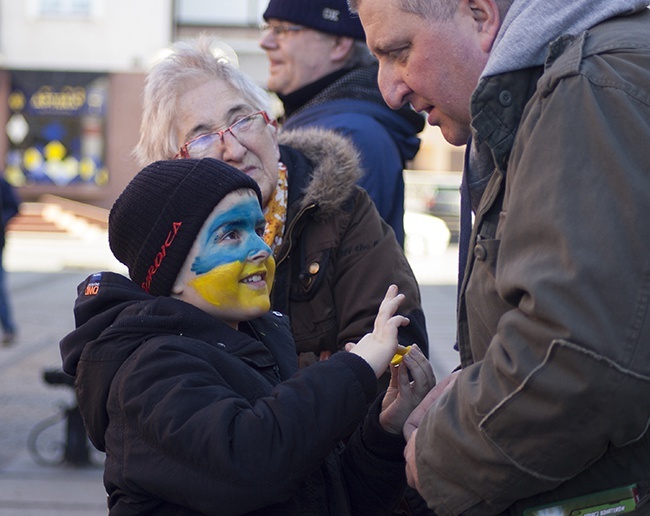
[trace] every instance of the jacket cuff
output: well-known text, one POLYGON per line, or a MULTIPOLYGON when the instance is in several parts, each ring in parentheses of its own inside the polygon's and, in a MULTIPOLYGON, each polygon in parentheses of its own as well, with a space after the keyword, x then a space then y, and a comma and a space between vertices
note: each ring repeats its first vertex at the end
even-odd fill
POLYGON ((363 423, 362 437, 365 447, 374 455, 385 461, 405 463, 404 455, 404 450, 406 442, 402 433, 396 434, 388 432, 382 428, 379 422, 379 415, 381 411, 381 405, 385 393, 377 397, 377 398, 370 408, 368 414, 363 423))
POLYGON ((337 352, 329 360, 341 361, 354 373, 362 388, 368 404, 371 403, 374 399, 377 393, 377 380, 373 370, 365 360, 355 354, 347 352, 337 352))

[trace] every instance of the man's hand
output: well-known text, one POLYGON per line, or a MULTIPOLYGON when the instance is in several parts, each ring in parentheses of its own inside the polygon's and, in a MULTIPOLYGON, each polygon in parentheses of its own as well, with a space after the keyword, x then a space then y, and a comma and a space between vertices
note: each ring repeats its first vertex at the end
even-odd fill
POLYGON ((403 430, 406 440, 409 441, 413 433, 417 430, 424 415, 430 406, 448 389, 453 385, 460 371, 456 371, 447 376, 430 391, 413 411, 405 422, 403 430))
POLYGON ((412 433, 408 441, 404 451, 404 454, 406 462, 406 476, 408 485, 419 492, 419 480, 417 471, 415 449, 417 429, 415 429, 412 433))
POLYGON ((404 357, 399 365, 390 365, 391 377, 389 386, 382 403, 382 410, 379 417, 380 424, 386 431, 397 434, 402 433, 404 424, 411 413, 435 385, 435 377, 430 363, 421 351, 417 345, 413 345, 409 351, 404 357))
POLYGON ((408 485, 419 491, 419 481, 416 462, 416 439, 418 428, 424 415, 431 405, 448 389, 453 385, 460 371, 457 371, 447 376, 430 391, 407 419, 404 425, 404 434, 407 444, 404 451, 404 455, 406 462, 406 473, 408 485))

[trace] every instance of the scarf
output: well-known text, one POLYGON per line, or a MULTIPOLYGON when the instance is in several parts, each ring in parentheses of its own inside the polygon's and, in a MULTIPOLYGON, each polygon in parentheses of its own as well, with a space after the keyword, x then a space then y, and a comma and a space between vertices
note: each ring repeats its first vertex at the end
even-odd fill
POLYGON ((267 223, 263 237, 264 240, 274 253, 281 245, 283 240, 283 236, 287 213, 288 185, 288 175, 286 166, 280 162, 278 164, 278 183, 269 201, 263 211, 267 223))

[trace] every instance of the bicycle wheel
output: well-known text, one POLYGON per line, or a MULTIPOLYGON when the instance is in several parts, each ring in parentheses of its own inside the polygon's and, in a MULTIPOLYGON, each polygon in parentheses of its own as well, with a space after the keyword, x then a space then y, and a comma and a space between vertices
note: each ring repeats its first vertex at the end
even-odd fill
POLYGON ((36 424, 28 434, 27 443, 28 451, 37 464, 48 466, 61 465, 64 459, 65 447, 65 435, 66 431, 65 424, 66 417, 65 410, 61 409, 58 413, 36 424))

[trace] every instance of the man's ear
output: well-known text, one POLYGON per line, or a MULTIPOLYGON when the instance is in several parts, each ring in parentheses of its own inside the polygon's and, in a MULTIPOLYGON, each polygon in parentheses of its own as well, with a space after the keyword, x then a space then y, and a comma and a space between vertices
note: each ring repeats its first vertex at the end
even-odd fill
POLYGON ((480 45, 483 52, 489 53, 495 40, 501 26, 501 19, 499 10, 495 0, 466 0, 472 17, 476 26, 480 45))
POLYGON ((330 52, 330 58, 333 62, 337 62, 344 61, 348 56, 354 44, 354 39, 349 37, 341 36, 334 36, 334 44, 330 52))

